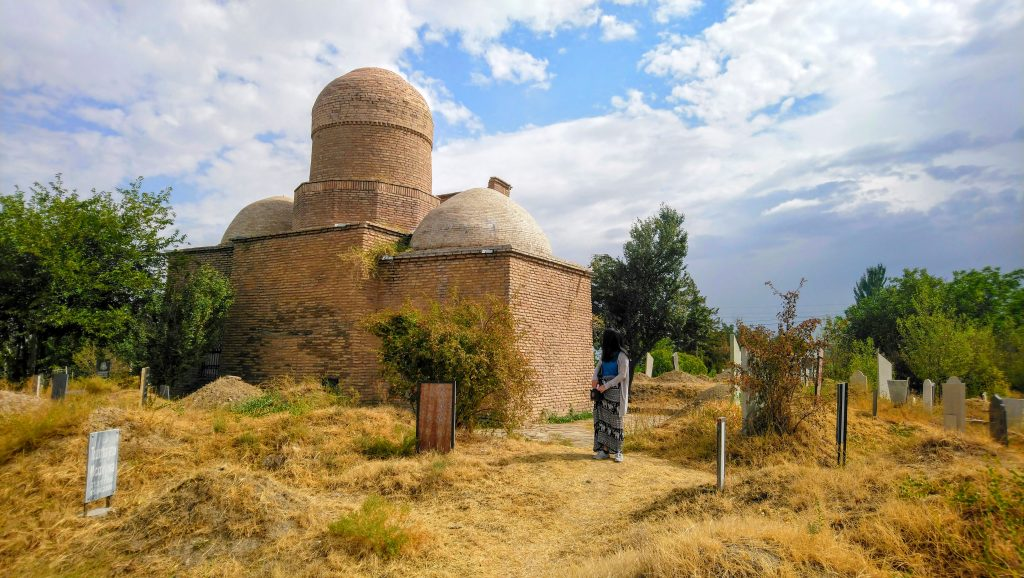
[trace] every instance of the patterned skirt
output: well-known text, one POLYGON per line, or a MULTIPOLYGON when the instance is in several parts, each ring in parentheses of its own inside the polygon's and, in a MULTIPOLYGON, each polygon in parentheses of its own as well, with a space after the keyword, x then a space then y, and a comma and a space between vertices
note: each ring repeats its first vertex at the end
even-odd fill
POLYGON ((605 447, 613 454, 622 450, 622 445, 624 437, 623 424, 623 419, 618 412, 621 401, 621 385, 604 391, 602 400, 595 402, 593 411, 594 433, 594 448, 595 452, 605 447))

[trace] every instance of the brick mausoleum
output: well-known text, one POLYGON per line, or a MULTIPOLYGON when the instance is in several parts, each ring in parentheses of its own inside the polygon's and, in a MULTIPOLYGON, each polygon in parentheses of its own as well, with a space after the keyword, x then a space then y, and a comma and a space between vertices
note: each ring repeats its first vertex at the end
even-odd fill
POLYGON ((312 109, 312 152, 309 181, 299 185, 292 196, 269 197, 243 208, 228 227, 219 245, 179 250, 171 274, 183 263, 208 263, 230 278, 235 294, 220 352, 211 353, 193 381, 175 386, 173 395, 183 395, 220 375, 237 375, 252 383, 280 375, 315 376, 357 389, 364 400, 380 397, 376 338, 359 328, 359 321, 371 312, 401 306, 407 299, 418 305, 447 298, 454 290, 466 297, 494 294, 511 302, 527 336, 523 346, 540 380, 534 410, 562 411, 586 406, 592 367, 590 273, 586 268, 553 257, 548 240, 532 216, 509 198, 511 186, 493 177, 486 187, 435 196, 431 191, 433 120, 425 99, 395 72, 363 67, 338 78, 323 88, 312 109), (379 263, 376 275, 365 275, 345 256, 410 236, 411 250, 379 263))

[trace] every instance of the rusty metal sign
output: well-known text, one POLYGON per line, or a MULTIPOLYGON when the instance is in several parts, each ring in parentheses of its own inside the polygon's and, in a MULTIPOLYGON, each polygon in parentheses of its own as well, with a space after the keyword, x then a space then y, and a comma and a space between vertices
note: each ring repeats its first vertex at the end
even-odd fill
POLYGON ((417 409, 417 452, 435 451, 445 453, 455 448, 455 431, 456 383, 422 383, 420 387, 417 409))

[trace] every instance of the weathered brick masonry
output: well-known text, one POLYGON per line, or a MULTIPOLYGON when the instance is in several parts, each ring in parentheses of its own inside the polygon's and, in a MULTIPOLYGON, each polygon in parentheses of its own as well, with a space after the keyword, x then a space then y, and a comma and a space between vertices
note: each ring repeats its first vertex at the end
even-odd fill
MULTIPOLYGON (((535 398, 535 410, 561 411, 586 407, 591 368, 590 271, 552 257, 546 236, 530 215, 509 199, 511 185, 493 177, 489 188, 432 196, 430 158, 434 125, 423 97, 396 74, 378 69, 358 69, 326 86, 313 107, 311 178, 295 190, 293 203, 287 198, 265 199, 243 209, 219 246, 181 250, 176 255, 168 275, 178 275, 186 267, 207 263, 230 278, 236 297, 226 323, 218 373, 239 375, 250 382, 283 375, 337 378, 342 385, 357 389, 365 400, 377 400, 382 390, 376 360, 377 340, 359 327, 369 313, 410 303, 420 306, 450 297, 455 291, 468 298, 494 294, 510 302, 526 334, 522 347, 537 373, 541 387, 535 398), (393 243, 411 233, 413 250, 380 263, 375 276, 366 276, 352 257, 381 243, 393 243)), ((203 383, 198 378, 174 391, 181 395, 203 383)))

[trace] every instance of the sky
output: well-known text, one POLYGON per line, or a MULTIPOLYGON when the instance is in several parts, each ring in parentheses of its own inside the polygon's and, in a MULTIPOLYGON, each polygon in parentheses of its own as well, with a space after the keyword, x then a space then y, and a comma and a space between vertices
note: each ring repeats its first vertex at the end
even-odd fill
POLYGON ((143 175, 147 191, 170 187, 178 226, 192 246, 215 245, 232 217, 251 201, 291 192, 309 176, 310 108, 323 85, 355 68, 374 65, 397 71, 423 93, 434 114, 433 186, 435 195, 485 185, 492 174, 513 184, 512 198, 535 216, 559 257, 586 265, 597 252, 619 255, 632 223, 654 215, 662 203, 684 212, 689 236, 688 270, 725 322, 772 323, 779 302, 763 284, 769 280, 785 291, 807 278, 798 310, 801 317, 839 314, 853 302, 852 288, 866 268, 881 262, 892 275, 913 266, 949 278, 954 270, 996 266, 1008 270, 1024 267, 1024 1, 639 0, 286 2, 186 0, 163 2, 0 0, 0 194, 63 174, 63 182, 80 190, 111 190, 143 175))

